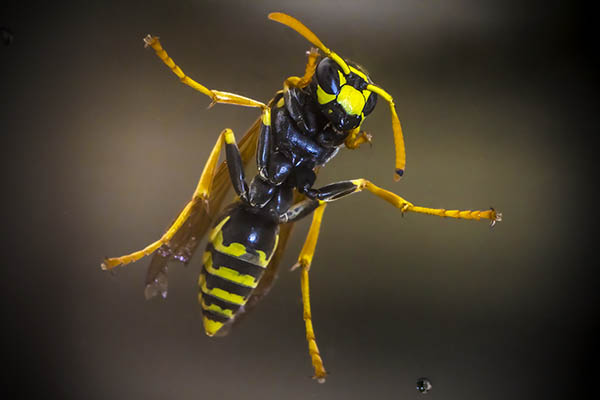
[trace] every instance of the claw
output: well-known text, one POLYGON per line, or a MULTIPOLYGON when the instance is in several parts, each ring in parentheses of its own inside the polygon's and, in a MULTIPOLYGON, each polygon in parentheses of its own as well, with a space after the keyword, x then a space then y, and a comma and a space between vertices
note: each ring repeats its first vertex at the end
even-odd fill
POLYGON ((320 55, 319 54, 319 50, 316 48, 312 47, 310 50, 306 51, 306 55, 311 56, 311 55, 316 56, 320 55))
POLYGON ((401 208, 401 212, 404 213, 408 210, 410 208, 415 206, 413 204, 409 202, 405 202, 403 206, 401 208))
POLYGON ((144 43, 144 47, 146 48, 152 45, 158 38, 159 37, 153 37, 152 35, 148 34, 147 36, 143 38, 144 43))
POLYGON ((360 133, 362 137, 365 137, 365 140, 369 143, 371 144, 372 140, 372 135, 369 133, 365 131, 361 131, 360 133))
POLYGON ((116 267, 121 264, 123 263, 119 262, 112 258, 105 257, 105 258, 101 264, 101 269, 103 270, 107 270, 111 271, 116 267))
POLYGON ((306 268, 308 272, 310 269, 311 264, 309 263, 307 263, 307 261, 303 259, 301 259, 289 269, 291 270, 289 271, 294 271, 300 268, 306 268))
POLYGON ((215 97, 213 97, 211 103, 208 105, 207 110, 212 108, 216 103, 217 105, 218 100, 215 95, 215 97))
POLYGON ((494 215, 494 219, 491 220, 490 224, 490 228, 493 228, 496 224, 497 223, 502 221, 502 217, 503 217, 502 213, 496 212, 494 208, 492 206, 491 209, 493 211, 494 215))

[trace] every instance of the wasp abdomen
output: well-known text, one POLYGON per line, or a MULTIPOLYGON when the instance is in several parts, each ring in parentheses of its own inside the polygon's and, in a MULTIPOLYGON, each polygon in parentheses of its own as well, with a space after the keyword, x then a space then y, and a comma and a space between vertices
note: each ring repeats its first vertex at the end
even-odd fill
POLYGON ((203 267, 199 279, 199 301, 202 307, 203 319, 206 334, 210 336, 214 335, 226 324, 232 321, 238 312, 246 303, 267 267, 277 246, 279 229, 277 224, 258 215, 247 211, 241 203, 237 203, 224 211, 210 233, 209 240, 203 258, 203 267))

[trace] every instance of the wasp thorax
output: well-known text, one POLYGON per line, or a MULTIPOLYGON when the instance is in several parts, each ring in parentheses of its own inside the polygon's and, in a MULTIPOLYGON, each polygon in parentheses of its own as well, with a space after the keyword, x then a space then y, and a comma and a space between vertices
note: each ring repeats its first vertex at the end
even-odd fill
POLYGON ((337 63, 330 58, 324 58, 317 66, 315 75, 316 93, 317 100, 322 112, 337 130, 346 131, 359 127, 367 114, 371 113, 376 104, 377 98, 376 94, 366 88, 371 81, 367 74, 356 66, 349 65, 350 74, 345 74, 337 63))

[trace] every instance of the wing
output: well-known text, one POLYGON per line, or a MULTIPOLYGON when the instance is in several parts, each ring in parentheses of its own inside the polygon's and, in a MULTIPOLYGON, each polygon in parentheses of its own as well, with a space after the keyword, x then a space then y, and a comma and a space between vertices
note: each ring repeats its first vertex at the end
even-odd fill
MULTIPOLYGON (((280 226, 280 230, 278 246, 266 270, 260 280, 257 287, 253 291, 243 309, 239 310, 234 320, 222 327, 217 334, 219 336, 226 336, 239 321, 244 319, 269 292, 277 276, 279 267, 289 239, 293 230, 294 223, 289 223, 280 226)), ((304 195, 295 192, 294 199, 294 204, 304 199, 304 195)))
MULTIPOLYGON (((230 188, 231 184, 226 161, 222 161, 215 174, 208 204, 208 211, 200 201, 194 204, 188 218, 168 243, 160 247, 154 254, 146 274, 145 296, 148 300, 160 294, 164 299, 167 295, 168 283, 167 275, 168 261, 173 260, 187 264, 196 250, 198 245, 210 227, 213 219, 221 209, 225 198, 230 188)), ((258 118, 238 143, 244 167, 252 160, 255 154, 262 120, 258 118)))

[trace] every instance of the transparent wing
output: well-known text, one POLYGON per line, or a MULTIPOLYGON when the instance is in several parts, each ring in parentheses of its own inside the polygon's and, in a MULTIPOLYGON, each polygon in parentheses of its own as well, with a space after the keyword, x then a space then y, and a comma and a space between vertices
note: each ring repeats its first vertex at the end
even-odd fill
MULTIPOLYGON (((163 298, 167 296, 168 282, 167 276, 168 262, 174 260, 187 264, 196 250, 198 245, 210 227, 213 219, 221 209, 225 198, 231 186, 226 161, 222 161, 217 169, 213 182, 208 204, 208 211, 200 201, 194 204, 188 218, 170 241, 159 248, 154 254, 147 270, 146 278, 145 295, 148 300, 160 294, 163 298)), ((238 143, 244 166, 248 165, 255 155, 262 120, 258 118, 238 143)))

